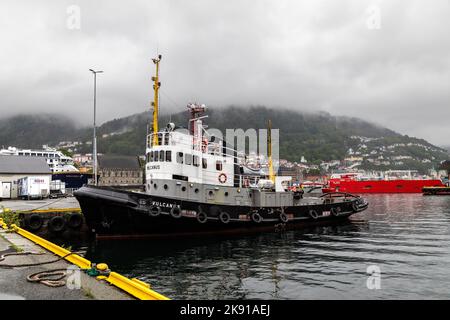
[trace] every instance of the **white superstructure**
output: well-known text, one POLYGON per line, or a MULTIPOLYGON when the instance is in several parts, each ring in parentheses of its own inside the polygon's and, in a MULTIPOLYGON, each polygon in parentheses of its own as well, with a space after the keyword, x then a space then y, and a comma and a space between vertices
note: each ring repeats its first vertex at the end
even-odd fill
MULTIPOLYGON (((147 150, 146 180, 151 181, 154 179, 165 179, 170 180, 174 178, 195 183, 214 185, 227 186, 231 187, 234 185, 235 169, 235 155, 225 146, 223 141, 210 141, 207 136, 200 118, 191 119, 191 132, 176 131, 173 124, 169 124, 166 130, 158 132, 158 144, 154 143, 153 133, 149 135, 147 141, 147 150)), ((204 110, 204 106, 190 105, 190 109, 196 107, 204 110)))
POLYGON ((6 149, 0 149, 0 155, 13 155, 20 156, 41 157, 45 158, 47 162, 53 173, 72 172, 78 172, 78 169, 74 165, 73 159, 63 154, 62 152, 52 148, 44 148, 43 150, 23 149, 19 149, 15 147, 9 147, 6 149))

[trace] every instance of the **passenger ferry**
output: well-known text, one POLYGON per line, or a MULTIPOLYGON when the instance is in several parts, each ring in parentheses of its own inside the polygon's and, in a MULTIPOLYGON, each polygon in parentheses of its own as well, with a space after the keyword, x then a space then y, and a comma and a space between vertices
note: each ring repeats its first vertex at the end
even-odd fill
POLYGON ((62 152, 55 149, 46 147, 42 150, 24 149, 19 149, 15 147, 9 147, 6 149, 0 149, 0 155, 14 155, 19 156, 38 157, 42 157, 46 159, 47 163, 54 174, 55 173, 74 172, 80 171, 74 166, 74 162, 72 158, 65 155, 62 152))
POLYGON ((209 135, 203 122, 206 106, 192 103, 187 106, 190 117, 188 130, 180 130, 173 122, 160 131, 158 123, 158 90, 160 86, 158 68, 161 56, 153 60, 156 65, 156 76, 152 78, 155 92, 152 133, 147 136, 145 175, 145 192, 135 192, 116 189, 112 187, 85 186, 73 193, 79 202, 87 223, 91 230, 99 236, 110 236, 125 235, 162 237, 180 235, 194 235, 262 231, 270 231, 346 220, 350 216, 367 208, 368 204, 362 197, 339 193, 332 193, 316 197, 303 197, 303 192, 289 190, 286 186, 291 177, 276 177, 272 165, 270 124, 268 136, 268 146, 269 171, 267 175, 249 174, 238 157, 238 153, 217 137, 209 135))

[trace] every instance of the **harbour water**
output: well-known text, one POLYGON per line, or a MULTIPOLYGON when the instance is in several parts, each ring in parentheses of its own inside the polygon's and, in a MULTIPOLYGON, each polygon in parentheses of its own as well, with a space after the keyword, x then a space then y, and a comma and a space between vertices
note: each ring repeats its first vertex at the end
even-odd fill
POLYGON ((93 261, 106 261, 112 269, 130 277, 137 277, 152 284, 152 288, 173 299, 424 299, 450 299, 450 196, 423 196, 419 194, 390 194, 386 195, 364 195, 370 204, 367 210, 352 217, 351 222, 339 225, 294 231, 228 238, 181 240, 152 240, 102 241, 89 245, 86 249, 86 256, 93 261), (376 273, 367 274, 368 268, 376 273))

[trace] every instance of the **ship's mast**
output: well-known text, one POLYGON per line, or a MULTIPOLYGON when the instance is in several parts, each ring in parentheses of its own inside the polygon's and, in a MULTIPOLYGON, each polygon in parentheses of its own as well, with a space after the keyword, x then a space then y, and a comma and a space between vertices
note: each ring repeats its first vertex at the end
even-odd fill
POLYGON ((158 124, 158 118, 159 104, 158 106, 159 90, 161 84, 159 81, 159 64, 161 60, 162 56, 158 54, 158 58, 152 59, 152 60, 156 66, 156 74, 153 78, 152 76, 152 80, 154 83, 153 87, 154 89, 154 101, 152 102, 153 110, 153 138, 152 145, 157 145, 159 144, 158 137, 158 133, 159 129, 158 124))
POLYGON ((270 119, 268 122, 268 137, 267 135, 268 142, 268 151, 269 169, 269 179, 275 182, 275 177, 273 168, 272 153, 272 145, 271 128, 272 124, 270 119))

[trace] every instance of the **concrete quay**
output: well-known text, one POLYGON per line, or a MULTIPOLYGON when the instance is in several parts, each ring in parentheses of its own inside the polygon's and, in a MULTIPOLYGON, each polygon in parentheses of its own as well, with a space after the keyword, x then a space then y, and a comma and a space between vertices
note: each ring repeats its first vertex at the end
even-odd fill
POLYGON ((76 208, 80 208, 79 204, 75 197, 68 197, 66 198, 53 199, 33 200, 6 200, 0 201, 0 207, 11 209, 11 211, 23 211, 40 210, 55 209, 76 208))
MULTIPOLYGON (((75 273, 76 268, 70 263, 62 259, 57 262, 37 266, 6 268, 0 267, 0 300, 108 300, 134 300, 135 298, 116 287, 104 281, 100 281, 82 271, 75 273), (69 269, 66 279, 69 284, 59 287, 50 287, 40 283, 35 283, 27 281, 27 276, 37 272, 50 270, 53 269, 69 269)), ((0 228, 0 256, 8 253, 21 252, 30 252, 43 253, 38 255, 30 255, 6 256, 4 260, 0 261, 0 265, 16 265, 31 264, 48 261, 57 260, 58 256, 46 250, 29 240, 16 233, 7 231, 0 228)))

